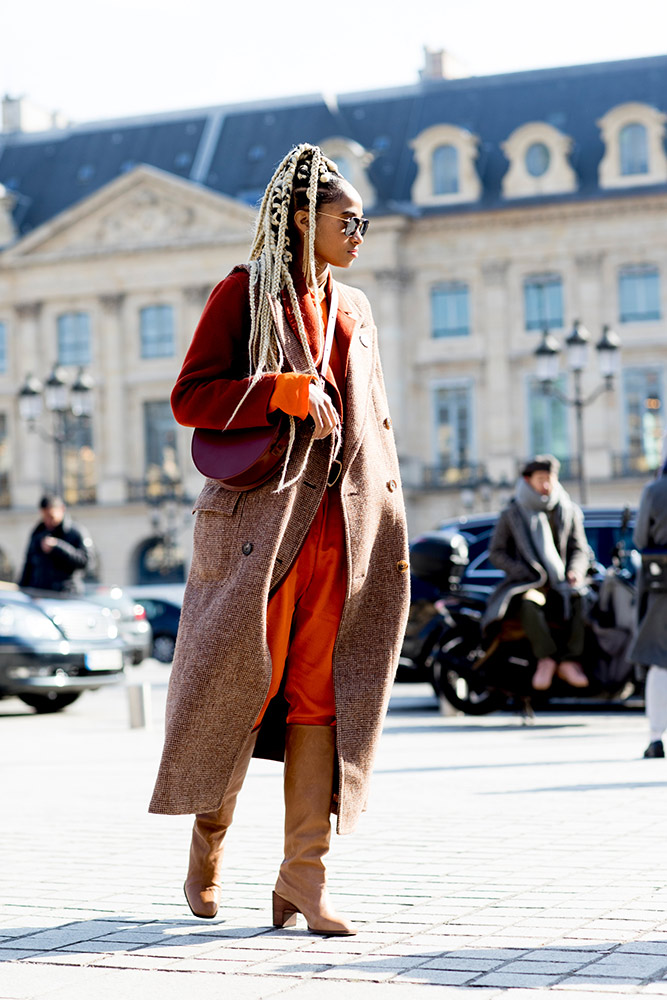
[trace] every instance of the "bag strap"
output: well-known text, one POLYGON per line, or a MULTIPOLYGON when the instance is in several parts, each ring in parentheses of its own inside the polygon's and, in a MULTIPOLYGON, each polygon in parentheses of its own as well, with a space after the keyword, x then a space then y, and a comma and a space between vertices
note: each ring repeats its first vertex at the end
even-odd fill
POLYGON ((326 333, 324 348, 320 370, 320 376, 323 381, 327 369, 331 353, 338 309, 338 302, 339 296, 336 282, 332 280, 332 292, 329 307, 329 314, 326 333))

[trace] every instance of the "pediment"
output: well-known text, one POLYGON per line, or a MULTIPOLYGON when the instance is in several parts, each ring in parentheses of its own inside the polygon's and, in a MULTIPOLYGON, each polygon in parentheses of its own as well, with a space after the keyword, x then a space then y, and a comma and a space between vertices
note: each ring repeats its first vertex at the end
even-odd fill
POLYGON ((99 190, 38 228, 5 251, 5 260, 33 258, 62 258, 232 242, 250 242, 256 216, 254 210, 243 203, 151 167, 139 166, 99 190))

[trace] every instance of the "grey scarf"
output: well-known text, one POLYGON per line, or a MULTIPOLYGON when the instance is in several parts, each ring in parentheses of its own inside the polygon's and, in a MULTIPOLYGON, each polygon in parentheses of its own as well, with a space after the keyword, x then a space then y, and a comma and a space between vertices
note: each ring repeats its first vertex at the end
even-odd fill
POLYGON ((542 496, 533 489, 522 476, 517 485, 516 498, 528 527, 532 543, 539 562, 546 571, 550 587, 556 587, 565 580, 565 566, 556 546, 548 517, 546 512, 556 508, 566 495, 558 482, 548 496, 542 496))
POLYGON ((571 594, 574 589, 566 579, 566 569, 562 558, 556 546, 547 514, 559 506, 564 507, 570 503, 568 495, 559 483, 556 483, 551 493, 547 496, 539 495, 522 476, 518 483, 515 495, 521 512, 527 524, 532 544, 539 562, 547 574, 549 586, 560 593, 563 601, 563 611, 565 619, 569 619, 571 611, 571 594))

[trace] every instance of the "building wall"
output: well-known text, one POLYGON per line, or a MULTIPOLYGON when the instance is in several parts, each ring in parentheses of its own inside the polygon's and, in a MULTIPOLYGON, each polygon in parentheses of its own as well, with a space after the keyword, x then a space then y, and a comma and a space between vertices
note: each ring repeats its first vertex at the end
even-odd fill
MULTIPOLYGON (((575 318, 581 318, 597 342, 603 323, 610 323, 621 333, 623 366, 659 366, 664 378, 667 349, 663 320, 619 324, 617 271, 624 265, 651 262, 661 271, 662 316, 667 312, 667 245, 664 237, 667 195, 646 194, 592 201, 437 214, 416 218, 395 214, 374 219, 357 266, 339 277, 362 288, 369 295, 378 325, 385 376, 403 468, 411 533, 431 528, 443 518, 468 510, 497 508, 510 493, 519 461, 529 456, 528 383, 540 334, 524 330, 523 280, 527 274, 547 272, 563 275, 564 330, 553 331, 562 339, 575 318), (484 473, 465 479, 454 475, 447 484, 429 488, 425 470, 436 465, 433 387, 454 382, 471 386, 473 460, 484 473), (443 281, 464 281, 470 289, 470 335, 435 339, 431 333, 431 287, 443 281)), ((28 371, 45 378, 56 357, 56 320, 61 312, 82 311, 89 313, 94 344, 90 372, 95 379, 93 420, 98 502, 71 512, 89 528, 99 551, 104 581, 133 583, 135 549, 155 531, 154 519, 167 521, 189 559, 192 521, 187 501, 169 508, 128 500, 127 481, 140 482, 146 477, 142 403, 151 400, 167 400, 210 288, 248 254, 248 227, 222 221, 215 232, 185 242, 165 224, 165 238, 88 254, 74 253, 65 236, 35 253, 0 255, 0 318, 9 332, 8 371, 0 376, 0 413, 6 413, 10 446, 12 509, 0 511, 0 544, 18 569, 41 489, 53 480, 54 446, 28 430, 18 417, 16 392, 28 371), (157 303, 173 305, 176 325, 175 356, 144 361, 139 354, 139 309, 157 303)), ((648 474, 614 479, 613 456, 625 450, 622 390, 618 385, 585 409, 586 463, 592 503, 635 503, 648 474)), ((185 499, 195 497, 202 483, 189 458, 190 430, 177 428, 177 451, 185 499)), ((600 383, 593 356, 583 378, 586 394, 600 383)), ((569 441, 574 449, 574 412, 569 410, 569 441)), ((179 197, 188 203, 188 187, 179 181, 179 197)), ((565 483, 577 498, 576 483, 565 483)))

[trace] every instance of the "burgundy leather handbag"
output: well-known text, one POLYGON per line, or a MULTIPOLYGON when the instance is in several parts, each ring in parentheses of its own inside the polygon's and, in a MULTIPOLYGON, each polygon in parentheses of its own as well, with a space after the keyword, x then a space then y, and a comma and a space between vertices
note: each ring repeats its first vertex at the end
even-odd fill
POLYGON ((226 489, 237 492, 250 490, 265 483, 278 469, 284 457, 289 439, 289 422, 284 416, 279 422, 265 427, 235 430, 194 429, 191 449, 194 465, 201 474, 218 482, 226 489))

